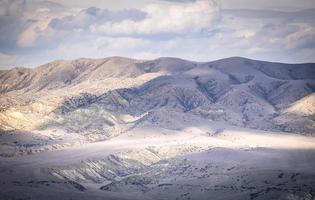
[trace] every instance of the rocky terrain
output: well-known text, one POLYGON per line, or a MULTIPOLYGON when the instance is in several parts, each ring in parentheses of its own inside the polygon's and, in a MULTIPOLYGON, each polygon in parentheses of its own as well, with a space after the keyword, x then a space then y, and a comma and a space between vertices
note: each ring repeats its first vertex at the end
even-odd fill
POLYGON ((236 57, 209 62, 196 62, 173 58, 161 58, 154 60, 137 60, 120 57, 112 57, 101 59, 79 59, 71 61, 55 61, 32 69, 20 68, 0 71, 0 199, 57 199, 88 199, 261 199, 315 199, 315 194, 315 97, 315 64, 287 64, 259 61, 236 57))

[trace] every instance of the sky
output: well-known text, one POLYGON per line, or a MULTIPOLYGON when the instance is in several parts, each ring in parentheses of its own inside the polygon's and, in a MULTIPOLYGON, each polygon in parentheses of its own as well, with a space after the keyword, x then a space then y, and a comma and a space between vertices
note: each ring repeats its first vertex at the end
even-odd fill
POLYGON ((309 0, 183 0, 53 0, 49 1, 37 0, 0 0, 0 69, 6 69, 14 67, 34 67, 55 60, 83 58, 101 58, 113 56, 122 56, 139 59, 152 59, 162 57, 179 57, 185 59, 197 61, 210 61, 228 57, 238 56, 261 60, 290 63, 315 62, 315 0, 309 0))

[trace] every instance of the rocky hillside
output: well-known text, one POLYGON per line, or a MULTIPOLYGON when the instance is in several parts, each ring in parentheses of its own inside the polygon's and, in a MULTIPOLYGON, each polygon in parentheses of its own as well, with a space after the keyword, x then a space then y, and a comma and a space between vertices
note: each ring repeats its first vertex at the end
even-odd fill
POLYGON ((312 199, 315 195, 315 156, 315 64, 299 64, 293 65, 258 61, 241 58, 231 58, 210 62, 194 62, 173 58, 162 58, 154 60, 135 60, 118 57, 101 59, 80 59, 72 61, 57 61, 32 69, 17 68, 0 72, 1 105, 0 118, 0 172, 1 182, 0 199, 104 199, 159 199, 163 200, 174 199, 231 199, 235 200, 248 199, 312 199))
POLYGON ((40 130, 54 127, 82 133, 91 132, 103 133, 107 135, 116 135, 118 130, 125 130, 142 124, 146 121, 161 126, 168 126, 166 122, 174 119, 168 119, 168 112, 176 113, 180 124, 182 116, 187 114, 240 127, 301 133, 315 133, 314 95, 315 89, 315 64, 287 64, 263 62, 236 57, 210 62, 193 62, 175 58, 162 58, 146 61, 117 57, 101 59, 81 59, 70 61, 55 61, 33 69, 17 68, 9 70, 0 71, 1 112, 0 116, 1 130, 40 130))

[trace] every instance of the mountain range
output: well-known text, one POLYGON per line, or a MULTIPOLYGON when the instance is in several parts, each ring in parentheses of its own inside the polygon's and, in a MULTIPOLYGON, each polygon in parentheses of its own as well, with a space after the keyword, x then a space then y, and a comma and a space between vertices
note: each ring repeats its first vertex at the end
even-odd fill
MULTIPOLYGON (((195 62, 174 58, 162 58, 146 61, 136 60, 120 57, 112 57, 103 59, 81 59, 70 61, 55 61, 32 69, 20 68, 0 71, 0 86, 2 111, 1 116, 1 129, 6 130, 26 129, 31 130, 44 128, 50 126, 58 126, 62 128, 72 129, 71 123, 80 123, 80 118, 73 118, 74 114, 85 113, 86 117, 93 117, 93 122, 75 129, 80 132, 94 131, 105 132, 107 127, 113 127, 127 124, 122 115, 128 115, 136 119, 134 125, 158 116, 161 112, 170 110, 179 114, 189 114, 215 121, 220 121, 230 125, 266 130, 293 132, 308 134, 314 133, 315 109, 314 111, 315 73, 315 64, 286 64, 265 62, 236 57, 210 62, 195 62), (23 112, 31 108, 37 112, 23 112), (98 112, 93 112, 96 107, 98 112), (62 124, 69 121, 67 125, 62 124), (61 123, 58 119, 62 118, 61 123)), ((165 126, 162 121, 159 126, 165 126)))
POLYGON ((102 59, 82 59, 53 61, 35 68, 16 68, 0 71, 0 169, 1 183, 0 198, 9 199, 57 199, 90 199, 273 199, 312 199, 315 195, 314 153, 315 145, 315 63, 287 64, 253 60, 239 57, 234 57, 208 62, 198 62, 168 57, 151 60, 138 60, 121 57, 110 57, 102 59))

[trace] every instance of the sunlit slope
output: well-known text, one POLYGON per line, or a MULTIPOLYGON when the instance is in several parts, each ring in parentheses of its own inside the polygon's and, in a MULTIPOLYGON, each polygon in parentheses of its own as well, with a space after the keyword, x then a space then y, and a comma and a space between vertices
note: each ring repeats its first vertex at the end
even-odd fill
MULTIPOLYGON (((80 124, 80 119, 86 117, 93 118, 97 121, 108 121, 112 125, 126 123, 122 118, 124 114, 137 118, 148 113, 172 110, 184 114, 188 112, 213 121, 220 121, 237 126, 268 130, 276 130, 292 132, 314 133, 314 121, 312 114, 303 115, 303 120, 299 114, 292 115, 305 109, 309 113, 313 106, 314 99, 309 97, 308 103, 299 103, 315 92, 315 69, 314 64, 301 64, 293 65, 250 60, 236 57, 205 63, 192 62, 174 58, 162 58, 150 61, 144 61, 118 57, 102 59, 80 59, 72 61, 57 61, 32 69, 17 68, 1 72, 0 76, 1 90, 1 129, 6 130, 24 129, 31 130, 36 130, 48 125, 63 124, 63 129, 66 122, 78 119, 80 124), (284 117, 289 111, 291 114, 289 119, 284 117), (288 124, 291 120, 295 121, 294 125, 288 124)), ((89 122, 94 130, 97 123, 89 122)), ((83 128, 77 131, 86 130, 83 128)))

